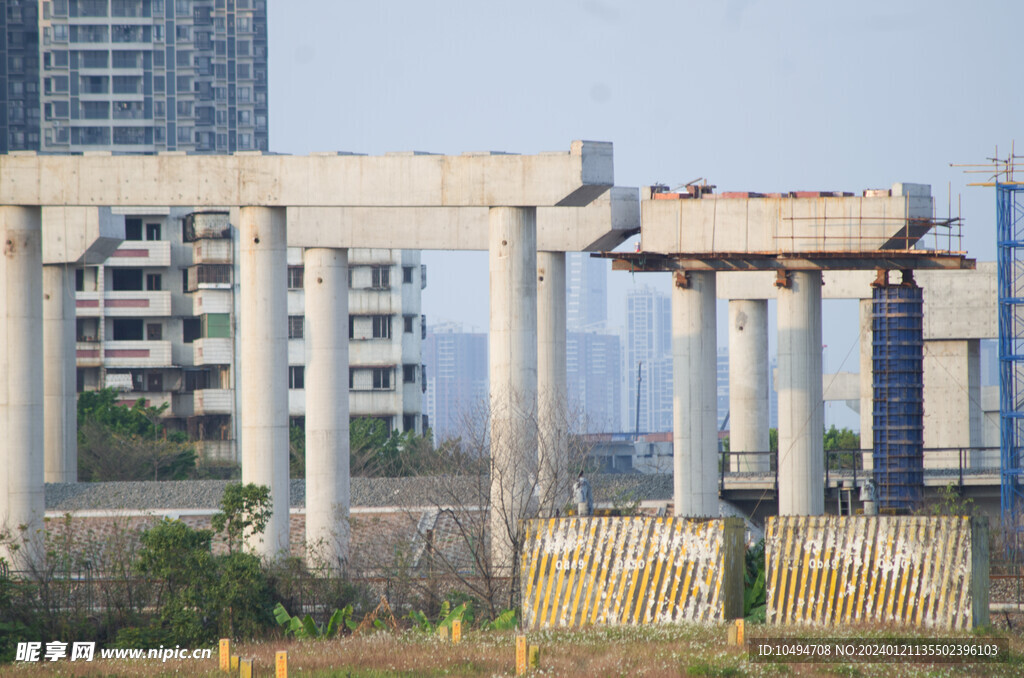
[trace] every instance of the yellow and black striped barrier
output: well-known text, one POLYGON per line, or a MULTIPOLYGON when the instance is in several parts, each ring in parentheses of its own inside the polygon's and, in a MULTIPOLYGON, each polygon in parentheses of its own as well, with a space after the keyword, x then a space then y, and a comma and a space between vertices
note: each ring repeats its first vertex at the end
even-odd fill
POLYGON ((983 520, 948 516, 788 516, 768 518, 765 542, 767 604, 767 622, 781 624, 811 624, 829 626, 880 623, 892 623, 927 628, 958 630, 988 625, 988 556, 987 525, 983 520))
POLYGON ((599 517, 591 518, 559 518, 527 521, 521 560, 523 623, 526 629, 604 625, 723 621, 742 615, 744 548, 742 520, 737 518, 697 520, 667 517, 599 517))

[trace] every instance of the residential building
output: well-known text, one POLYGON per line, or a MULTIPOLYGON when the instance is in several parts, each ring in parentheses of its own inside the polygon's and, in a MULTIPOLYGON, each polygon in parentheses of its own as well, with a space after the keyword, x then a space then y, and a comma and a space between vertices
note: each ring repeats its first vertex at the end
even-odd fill
POLYGON ((569 332, 604 331, 607 320, 607 274, 610 264, 608 260, 591 257, 589 253, 569 252, 566 256, 566 324, 569 332))
POLYGON ((571 332, 567 333, 567 387, 570 409, 568 413, 570 424, 576 431, 584 433, 596 433, 615 432, 620 430, 621 366, 620 341, 618 336, 589 332, 571 332))
MULTIPOLYGON (((83 267, 76 276, 78 390, 112 386, 124 391, 122 402, 129 403, 141 398, 151 405, 167 404, 166 421, 199 440, 200 455, 206 460, 237 461, 239 384, 244 389, 244 375, 238 375, 238 257, 236 232, 225 213, 188 214, 185 209, 115 209, 124 216, 126 240, 103 265, 83 267)), ((350 289, 350 416, 382 418, 390 429, 423 432, 427 426, 422 413, 425 373, 420 358, 426 320, 420 315, 420 297, 427 278, 416 251, 370 249, 349 251, 350 289)), ((289 416, 299 424, 305 416, 303 274, 301 248, 288 248, 289 416)))
POLYGON ((248 150, 268 151, 267 25, 265 0, 46 0, 40 3, 9 1, 3 21, 3 104, 0 119, 0 150, 34 150, 63 153, 95 150, 131 153, 170 151, 225 153, 248 150))
POLYGON ((488 334, 480 332, 464 332, 461 325, 454 323, 442 323, 428 329, 423 349, 423 360, 428 376, 426 395, 426 411, 435 440, 467 435, 466 428, 482 423, 481 415, 485 414, 489 396, 488 334))
POLYGON ((639 286, 627 292, 626 363, 624 370, 628 407, 627 431, 632 431, 638 426, 640 433, 671 431, 673 423, 672 392, 671 323, 671 301, 668 295, 648 286, 639 286), (639 386, 639 398, 637 398, 637 379, 638 369, 640 373, 639 386), (636 413, 639 399, 639 418, 636 413))

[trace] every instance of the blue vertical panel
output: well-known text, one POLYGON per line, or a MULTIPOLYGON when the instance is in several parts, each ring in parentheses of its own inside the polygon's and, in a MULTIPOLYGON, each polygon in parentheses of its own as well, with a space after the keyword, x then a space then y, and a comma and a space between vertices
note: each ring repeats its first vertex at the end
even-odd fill
POLYGON ((873 291, 872 327, 873 331, 873 467, 876 499, 879 509, 897 512, 907 512, 919 507, 923 497, 923 304, 922 289, 912 284, 875 287, 873 291))
POLYGON ((1001 493, 1001 508, 1002 526, 1007 539, 1007 548, 1024 549, 1024 494, 1021 483, 1022 465, 1022 446, 1024 442, 1024 184, 997 184, 997 257, 1000 387, 1001 493))

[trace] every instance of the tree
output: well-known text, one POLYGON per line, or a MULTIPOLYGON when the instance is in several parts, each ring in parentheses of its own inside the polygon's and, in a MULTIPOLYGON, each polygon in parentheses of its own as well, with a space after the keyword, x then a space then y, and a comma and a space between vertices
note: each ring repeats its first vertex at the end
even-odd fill
POLYGON ((79 479, 83 481, 96 481, 186 479, 195 471, 196 453, 184 433, 167 430, 161 419, 168 403, 157 407, 147 406, 142 398, 129 407, 117 404, 118 392, 112 388, 80 393, 77 404, 79 463, 79 479))
MULTIPOLYGON (((384 421, 374 418, 359 418, 351 421, 349 430, 350 450, 350 472, 352 476, 377 477, 404 477, 418 474, 431 465, 431 459, 435 454, 431 433, 427 431, 423 436, 412 431, 401 433, 396 430, 389 431, 384 421)), ((289 429, 290 445, 290 478, 301 478, 305 477, 305 433, 302 428, 294 425, 289 429)))
POLYGON ((847 428, 837 429, 833 423, 829 429, 824 432, 824 449, 826 452, 839 450, 843 451, 860 449, 860 435, 847 428))
POLYGON ((215 533, 225 532, 226 542, 230 553, 240 550, 245 534, 262 534, 272 514, 272 505, 269 487, 253 484, 229 483, 226 487, 220 503, 221 510, 212 517, 211 525, 215 533))

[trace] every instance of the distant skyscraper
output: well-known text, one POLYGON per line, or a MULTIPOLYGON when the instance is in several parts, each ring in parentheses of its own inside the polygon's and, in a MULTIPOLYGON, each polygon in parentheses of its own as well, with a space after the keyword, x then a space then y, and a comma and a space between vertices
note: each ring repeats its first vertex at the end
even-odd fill
POLYGON ((10 0, 0 4, 0 153, 21 150, 38 150, 40 137, 40 110, 38 2, 26 0, 10 0))
POLYGON ((620 428, 621 368, 620 343, 618 336, 595 333, 569 332, 567 336, 567 383, 570 406, 570 422, 581 432, 591 433, 618 432, 620 428))
POLYGON ((268 150, 267 31, 266 0, 54 0, 42 3, 43 15, 37 19, 37 3, 10 1, 4 20, 4 115, 0 117, 2 151, 23 149, 62 152, 97 150, 131 153, 174 151, 225 153, 244 150, 268 150))
POLYGON ((566 256, 567 331, 604 331, 607 319, 607 270, 609 265, 606 260, 592 258, 588 253, 570 252, 566 256))
POLYGON ((728 348, 724 347, 718 347, 717 356, 717 418, 718 426, 720 430, 725 422, 726 416, 730 414, 729 397, 729 359, 728 348))
POLYGON ((627 295, 627 339, 626 364, 624 368, 628 408, 627 431, 635 429, 637 418, 637 377, 638 365, 642 362, 639 404, 639 428, 641 432, 660 432, 672 430, 672 371, 671 348, 671 302, 669 296, 650 287, 644 286, 629 291, 627 295))
POLYGON ((475 421, 475 417, 483 412, 488 403, 488 334, 462 332, 460 324, 448 323, 434 326, 428 329, 423 351, 423 359, 427 374, 427 413, 430 426, 433 431, 435 441, 466 434, 466 426, 475 421))

